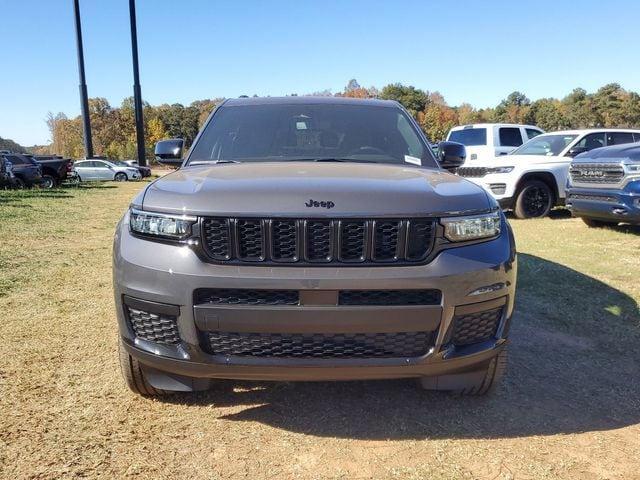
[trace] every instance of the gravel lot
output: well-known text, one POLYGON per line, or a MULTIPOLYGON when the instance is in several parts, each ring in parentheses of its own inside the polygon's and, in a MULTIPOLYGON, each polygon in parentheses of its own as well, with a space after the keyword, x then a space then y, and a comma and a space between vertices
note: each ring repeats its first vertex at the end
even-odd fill
POLYGON ((502 387, 491 397, 476 399, 421 392, 409 381, 333 383, 262 383, 220 382, 209 392, 160 400, 140 398, 127 391, 118 371, 116 325, 111 294, 111 239, 116 222, 141 184, 125 183, 45 191, 0 192, 0 434, 0 478, 152 477, 157 478, 424 478, 538 479, 543 478, 620 479, 640 478, 640 282, 640 229, 626 228, 590 230, 561 211, 551 219, 513 222, 520 252, 520 290, 512 335, 510 370, 502 387))

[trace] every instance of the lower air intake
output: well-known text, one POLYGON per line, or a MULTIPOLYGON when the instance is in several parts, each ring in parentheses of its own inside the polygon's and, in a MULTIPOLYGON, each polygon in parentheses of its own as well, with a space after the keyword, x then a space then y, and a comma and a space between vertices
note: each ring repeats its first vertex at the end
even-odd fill
POLYGON ((433 336, 431 332, 375 333, 345 334, 270 334, 219 332, 207 332, 206 337, 207 343, 205 347, 208 352, 215 355, 273 358, 383 358, 416 357, 425 355, 433 344, 433 336))

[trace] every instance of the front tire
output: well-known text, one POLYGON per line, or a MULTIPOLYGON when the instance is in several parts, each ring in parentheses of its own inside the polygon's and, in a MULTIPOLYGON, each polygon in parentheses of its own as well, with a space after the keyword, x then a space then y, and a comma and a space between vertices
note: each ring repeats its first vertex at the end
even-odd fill
POLYGON ((582 217, 583 222, 589 227, 592 228, 603 228, 615 226, 619 223, 617 222, 612 222, 600 220, 595 219, 586 217, 582 217))
POLYGON ((127 181, 128 179, 128 177, 126 173, 120 172, 118 173, 116 173, 114 179, 116 182, 120 182, 127 181))
POLYGON ((536 218, 547 216, 554 204, 554 195, 551 189, 546 183, 539 180, 532 180, 524 183, 517 195, 514 211, 516 217, 521 219, 536 218))
POLYGON ((20 178, 19 177, 15 177, 14 181, 15 187, 16 189, 23 190, 26 188, 26 183, 20 178))
POLYGON ((129 389, 135 393, 144 396, 160 396, 169 394, 170 392, 165 390, 157 389, 150 385, 146 379, 142 370, 139 362, 129 354, 125 350, 120 341, 119 343, 118 350, 120 366, 122 375, 129 389))

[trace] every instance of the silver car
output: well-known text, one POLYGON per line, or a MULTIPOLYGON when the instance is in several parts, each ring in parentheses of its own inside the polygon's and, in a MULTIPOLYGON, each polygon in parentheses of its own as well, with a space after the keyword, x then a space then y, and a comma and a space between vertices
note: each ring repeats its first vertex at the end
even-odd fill
POLYGON ((123 162, 117 161, 91 159, 75 162, 74 169, 79 180, 84 181, 118 181, 137 180, 141 178, 140 172, 137 168, 131 167, 123 162))

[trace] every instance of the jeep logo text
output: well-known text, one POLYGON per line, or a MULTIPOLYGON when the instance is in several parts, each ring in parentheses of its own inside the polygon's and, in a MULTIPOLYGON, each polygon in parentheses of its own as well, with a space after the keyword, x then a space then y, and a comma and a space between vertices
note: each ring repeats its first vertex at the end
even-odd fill
POLYGON ((334 207, 335 206, 334 202, 330 201, 316 201, 312 199, 311 199, 307 202, 305 202, 306 207, 311 208, 313 207, 318 208, 325 208, 330 209, 334 207))

